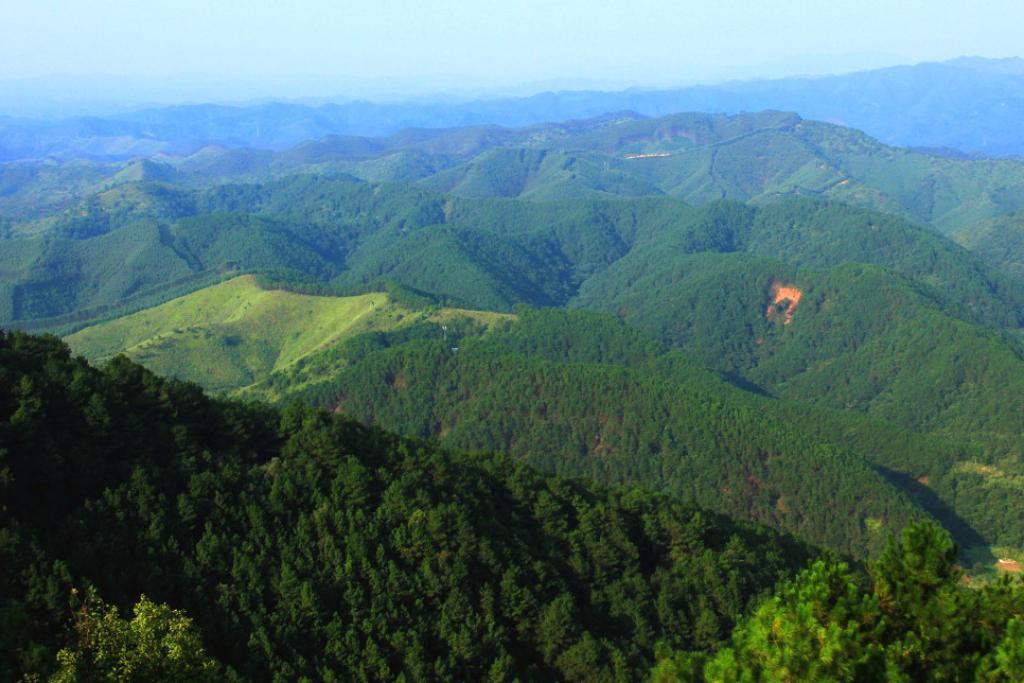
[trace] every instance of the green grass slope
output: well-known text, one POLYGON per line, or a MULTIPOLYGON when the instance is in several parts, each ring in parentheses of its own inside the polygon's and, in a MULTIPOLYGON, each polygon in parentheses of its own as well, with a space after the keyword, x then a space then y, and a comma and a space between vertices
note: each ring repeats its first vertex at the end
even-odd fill
POLYGON ((238 389, 297 364, 301 360, 357 334, 373 331, 390 331, 426 320, 439 320, 454 316, 470 318, 479 322, 494 322, 502 315, 445 309, 438 311, 416 311, 396 303, 382 292, 346 297, 315 296, 261 288, 253 276, 242 276, 130 315, 80 330, 65 339, 74 351, 94 362, 103 362, 122 352, 159 374, 198 382, 210 391, 223 392, 238 389))

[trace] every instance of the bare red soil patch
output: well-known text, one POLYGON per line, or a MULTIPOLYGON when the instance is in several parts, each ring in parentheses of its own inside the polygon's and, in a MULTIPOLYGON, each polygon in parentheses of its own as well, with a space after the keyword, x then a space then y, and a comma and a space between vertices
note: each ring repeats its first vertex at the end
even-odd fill
POLYGON ((793 314, 803 295, 803 291, 794 286, 784 284, 776 280, 770 286, 769 293, 771 300, 766 312, 766 318, 770 319, 781 311, 783 317, 784 325, 788 325, 792 322, 793 314))
POLYGON ((1021 563, 1015 560, 1007 558, 1001 558, 997 560, 996 565, 995 565, 997 569, 1013 573, 1018 573, 1022 571, 1022 567, 1021 563))

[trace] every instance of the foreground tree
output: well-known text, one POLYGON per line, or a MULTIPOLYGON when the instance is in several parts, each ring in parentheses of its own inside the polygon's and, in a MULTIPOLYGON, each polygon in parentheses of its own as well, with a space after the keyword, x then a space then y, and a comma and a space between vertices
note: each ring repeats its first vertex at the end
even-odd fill
POLYGON ((59 668, 51 679, 51 683, 67 683, 81 681, 112 681, 123 682, 160 681, 197 683, 221 680, 216 661, 206 655, 200 637, 191 620, 183 612, 153 602, 143 595, 133 609, 133 619, 123 619, 116 608, 94 597, 87 598, 78 611, 74 626, 75 640, 70 646, 59 651, 57 657, 59 668))
POLYGON ((869 568, 870 587, 863 586, 844 564, 818 560, 734 630, 731 645, 710 657, 697 653, 665 653, 651 675, 658 683, 681 681, 740 682, 834 682, 885 681, 904 683, 923 681, 1024 681, 1024 584, 1018 579, 1005 578, 976 590, 965 586, 956 563, 957 549, 943 529, 931 524, 909 525, 869 568))

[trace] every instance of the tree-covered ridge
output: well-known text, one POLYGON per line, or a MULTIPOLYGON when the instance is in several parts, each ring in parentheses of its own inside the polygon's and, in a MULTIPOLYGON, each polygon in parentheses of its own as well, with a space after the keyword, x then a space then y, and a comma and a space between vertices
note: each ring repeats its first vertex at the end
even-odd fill
POLYGON ((974 224, 966 225, 951 235, 953 239, 977 255, 987 263, 1000 271, 1019 279, 1024 277, 1024 209, 974 224))
MULTIPOLYGON (((435 325, 396 334, 365 335, 306 359, 301 368, 275 374, 246 390, 246 395, 272 400, 298 398, 356 415, 404 433, 435 436, 460 447, 504 449, 548 470, 685 492, 712 508, 782 526, 822 544, 858 554, 884 540, 883 527, 904 514, 869 514, 859 506, 890 499, 896 489, 878 479, 878 472, 912 499, 916 507, 941 520, 973 554, 989 543, 1019 548, 1024 520, 1013 503, 1016 464, 1003 453, 1008 438, 953 427, 933 435, 866 415, 765 396, 753 385, 722 378, 610 317, 582 311, 521 311, 515 323, 481 338, 471 329, 444 334, 435 325), (841 507, 846 514, 815 518, 816 490, 836 497, 821 512, 841 507), (860 502, 839 502, 845 493, 862 496, 860 502), (824 451, 854 456, 821 459, 824 451)), ((971 570, 984 571, 996 558, 973 556, 971 570)), ((891 500, 892 510, 906 510, 906 504, 891 500)))
POLYGON ((956 548, 936 526, 920 525, 905 528, 898 542, 892 539, 885 553, 869 567, 870 582, 867 586, 842 563, 818 560, 733 632, 730 646, 709 657, 702 653, 680 653, 663 658, 651 676, 657 682, 690 681, 726 682, 739 681, 832 681, 838 682, 899 681, 959 681, 1010 682, 1024 679, 1024 581, 1007 578, 979 588, 964 585, 962 572, 955 566, 956 548))
POLYGON ((721 198, 771 200, 781 195, 806 195, 839 200, 909 216, 947 231, 1024 206, 1024 167, 1015 159, 982 159, 887 146, 854 129, 803 119, 795 114, 771 110, 737 114, 673 113, 688 110, 676 108, 655 119, 624 111, 581 120, 541 124, 519 129, 488 126, 409 130, 383 138, 332 136, 304 141, 289 150, 274 151, 207 146, 186 157, 163 156, 76 169, 30 162, 0 167, 0 183, 11 188, 0 203, 0 213, 24 215, 33 198, 43 207, 68 202, 60 183, 82 194, 126 181, 149 180, 196 186, 236 181, 259 182, 300 173, 343 173, 369 180, 420 181, 432 187, 471 196, 519 196, 548 199, 572 196, 627 196, 669 194, 697 204, 721 198), (61 198, 45 202, 45 187, 61 198), (83 176, 95 183, 82 185, 83 176))
MULTIPOLYGON (((630 252, 583 282, 572 304, 588 307, 610 307, 623 290, 632 288, 637 296, 646 287, 656 291, 672 284, 672 273, 713 271, 724 262, 734 262, 717 254, 742 254, 788 264, 787 273, 797 267, 826 269, 848 264, 867 264, 879 266, 909 279, 930 298, 940 302, 945 312, 957 317, 998 327, 1017 328, 1020 324, 1020 305, 1024 300, 1020 283, 984 265, 980 259, 913 223, 881 213, 855 209, 841 204, 799 199, 792 199, 757 208, 732 202, 720 202, 690 210, 687 216, 639 233, 630 252)), ((649 300, 659 302, 663 294, 653 293, 649 300)), ((687 295, 686 288, 681 286, 676 294, 687 295)))
POLYGON ((854 260, 877 263, 936 286, 962 311, 1002 324, 1016 324, 1024 297, 1017 285, 938 236, 902 220, 841 205, 794 201, 750 211, 729 203, 696 210, 669 198, 570 199, 537 203, 518 200, 460 199, 402 185, 365 183, 351 178, 294 177, 262 185, 225 186, 204 190, 182 190, 159 184, 123 185, 104 194, 102 199, 33 226, 22 237, 5 240, 0 257, 0 319, 47 329, 69 326, 163 299, 231 273, 286 269, 325 284, 360 289, 387 279, 477 309, 508 310, 513 304, 564 305, 592 278, 634 251, 657 245, 694 251, 751 251, 794 262, 827 265, 854 260))
POLYGON ((499 196, 541 199, 569 196, 630 196, 666 194, 697 205, 721 199, 770 202, 789 195, 828 199, 902 215, 945 231, 1015 210, 1024 200, 1024 175, 1019 160, 956 159, 889 147, 855 130, 803 119, 791 114, 762 112, 734 125, 718 125, 721 116, 681 114, 653 120, 625 121, 599 129, 592 135, 561 144, 540 143, 495 149, 422 180, 425 185, 466 196, 499 196))
MULTIPOLYGON (((467 319, 427 317, 406 326, 382 317, 380 327, 324 344, 280 367, 247 377, 245 396, 283 402, 295 397, 346 411, 405 434, 443 437, 457 447, 505 450, 550 471, 591 477, 606 482, 630 481, 691 496, 714 509, 792 530, 825 545, 860 554, 883 540, 885 526, 900 526, 913 508, 895 498, 898 488, 909 493, 917 509, 941 520, 973 554, 986 544, 1022 548, 1024 520, 1007 501, 1020 466, 1012 456, 1019 433, 1013 399, 1021 361, 1016 343, 997 332, 957 320, 941 311, 950 305, 937 290, 876 268, 848 266, 821 273, 736 253, 687 255, 678 248, 652 248, 652 262, 633 261, 643 275, 624 274, 632 288, 608 301, 615 312, 707 364, 746 378, 748 390, 762 387, 803 404, 769 400, 741 390, 677 356, 635 330, 582 312, 533 314, 481 341, 473 338, 484 330, 467 319), (830 489, 856 494, 867 489, 865 508, 851 497, 842 518, 818 519, 813 502, 830 489), (798 286, 802 294, 789 322, 766 313, 773 281, 798 286), (806 473, 819 459, 802 444, 853 454, 853 460, 827 458, 829 478, 806 473), (807 403, 869 414, 865 421, 809 407, 807 403), (539 385, 559 399, 542 411, 537 409, 539 385), (880 470, 896 487, 864 472, 866 464, 880 470), (724 400, 733 412, 708 410, 724 400), (750 416, 739 430, 733 413, 750 416), (788 455, 763 462, 765 451, 788 455)), ((177 313, 146 312, 84 330, 70 338, 77 349, 97 355, 89 341, 130 333, 148 339, 152 331, 144 322, 176 327, 178 320, 201 318, 215 325, 193 334, 186 330, 143 348, 122 347, 149 366, 196 379, 210 389, 223 388, 217 377, 251 351, 291 340, 296 331, 263 324, 222 335, 211 306, 178 310, 176 304, 209 298, 203 292, 166 304, 177 313), (204 357, 235 359, 208 369, 204 357)), ((715 217, 749 209, 725 206, 708 214, 715 217)), ((686 239, 703 245, 708 232, 690 231, 686 239)), ((705 218, 694 225, 740 225, 705 218)), ((987 551, 971 562, 993 565, 987 551)), ((332 297, 309 300, 330 307, 332 297)))
MULTIPOLYGON (((807 429, 822 420, 799 409, 747 391, 665 349, 648 337, 608 317, 585 312, 522 310, 516 322, 485 335, 425 328, 414 333, 366 335, 306 360, 303 368, 275 374, 243 395, 282 401, 300 398, 407 434, 436 437, 457 448, 502 450, 547 471, 612 483, 629 482, 691 498, 726 514, 758 520, 842 551, 862 555, 883 541, 885 527, 897 527, 923 514, 867 462, 908 464, 909 453, 932 446, 919 439, 892 449, 875 442, 846 447, 854 432, 869 434, 873 429, 842 420, 825 431, 807 429)), ((945 447, 930 458, 945 463, 963 451, 945 447)))
MULTIPOLYGON (((659 640, 681 650, 713 648, 752 602, 812 555, 805 546, 762 528, 734 522, 668 498, 625 488, 607 489, 547 476, 499 455, 449 453, 428 442, 399 438, 342 417, 295 406, 283 411, 206 398, 195 385, 163 380, 120 357, 101 372, 74 358, 57 339, 12 333, 0 335, 0 609, 3 621, 3 670, 14 679, 22 672, 47 673, 57 665, 53 652, 63 646, 62 668, 105 661, 81 634, 63 631, 72 587, 93 589, 123 612, 138 602, 136 619, 151 620, 153 637, 190 639, 187 625, 159 604, 186 611, 224 676, 258 680, 372 680, 402 676, 407 680, 635 680, 651 667, 659 640)), ((95 637, 123 643, 125 661, 141 667, 165 665, 113 614, 95 637)), ((205 670, 200 650, 190 662, 205 670)))
POLYGON ((649 258, 615 266, 588 284, 578 303, 606 309, 712 367, 739 376, 774 395, 867 414, 918 433, 930 433, 968 446, 959 456, 939 457, 934 451, 924 457, 909 450, 900 457, 880 464, 920 480, 924 489, 943 498, 993 542, 1019 548, 1022 540, 1015 499, 1021 489, 1012 483, 1021 470, 1019 454, 1022 423, 1017 401, 1024 372, 1020 342, 1011 335, 956 319, 934 289, 870 266, 846 265, 826 272, 789 267, 739 254, 680 256, 666 250, 650 252, 649 258), (787 284, 803 293, 788 325, 780 315, 766 315, 773 282, 787 284))
MULTIPOLYGON (((668 198, 538 203, 509 200, 467 200, 348 180, 302 178, 265 186, 225 187, 201 195, 206 206, 266 214, 280 224, 314 226, 328 242, 332 235, 346 235, 345 269, 323 287, 339 289, 371 286, 376 279, 390 279, 487 308, 506 308, 517 301, 578 306, 608 311, 705 363, 783 397, 871 414, 913 431, 942 433, 944 439, 969 445, 958 454, 924 457, 910 449, 883 457, 881 464, 911 478, 932 481, 930 492, 967 514, 987 539, 1020 548, 1016 507, 986 502, 1013 494, 1012 479, 1021 469, 1013 457, 1020 432, 1020 416, 1014 409, 1020 374, 1020 344, 994 327, 1017 327, 1024 300, 1018 285, 988 269, 959 247, 904 220, 839 204, 796 199, 758 208, 727 202, 693 209, 668 198), (767 315, 773 288, 792 285, 803 295, 789 315, 767 315), (991 467, 1007 477, 986 476, 991 467), (966 462, 952 473, 956 459, 966 462)), ((291 372, 253 378, 266 398, 276 399, 300 388, 310 397, 344 371, 353 356, 350 352, 327 349, 291 372)), ((154 368, 173 369, 153 348, 154 368)), ((435 327, 408 333, 445 336, 435 327)), ((414 424, 413 433, 440 431, 414 424)), ((333 407, 337 396, 327 396, 322 403, 333 407)), ((270 330, 270 337, 294 331, 270 330)))
POLYGON ((1008 333, 958 319, 937 290, 875 267, 851 264, 824 271, 797 268, 743 254, 681 255, 665 250, 651 250, 644 257, 621 262, 587 284, 576 304, 609 311, 710 366, 737 375, 778 395, 872 414, 922 432, 943 431, 978 439, 999 454, 1013 451, 1024 426, 1011 398, 1018 390, 1024 368, 1020 343, 1008 333), (772 287, 782 283, 802 293, 788 325, 781 316, 767 313, 772 287))

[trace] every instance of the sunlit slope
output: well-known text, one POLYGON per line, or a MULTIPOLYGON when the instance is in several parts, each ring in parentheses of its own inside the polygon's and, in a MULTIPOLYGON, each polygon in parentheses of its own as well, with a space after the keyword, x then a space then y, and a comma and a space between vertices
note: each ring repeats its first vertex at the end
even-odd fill
POLYGON ((428 319, 463 316, 488 324, 500 315, 450 309, 414 310, 396 303, 383 292, 344 297, 315 296, 261 288, 253 276, 247 275, 183 296, 156 307, 81 330, 66 338, 73 351, 95 362, 123 353, 159 373, 194 381, 212 391, 225 392, 247 386, 273 373, 288 369, 305 358, 360 333, 392 330, 428 319))

